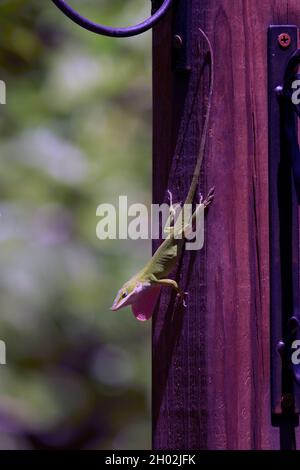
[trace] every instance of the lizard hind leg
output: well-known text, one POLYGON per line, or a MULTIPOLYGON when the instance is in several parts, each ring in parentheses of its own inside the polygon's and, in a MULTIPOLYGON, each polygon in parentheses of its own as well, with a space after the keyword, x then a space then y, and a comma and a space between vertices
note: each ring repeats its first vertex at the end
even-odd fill
POLYGON ((169 190, 168 189, 169 200, 170 210, 170 214, 174 215, 173 216, 174 219, 176 215, 176 211, 180 208, 181 210, 182 203, 180 202, 174 203, 173 200, 173 196, 171 191, 169 190))
POLYGON ((170 208, 170 210, 173 206, 173 196, 171 191, 169 190, 167 190, 169 198, 170 208))
POLYGON ((193 232, 193 226, 197 218, 201 211, 204 213, 205 209, 213 202, 215 189, 213 186, 209 191, 204 201, 203 202, 203 197, 200 193, 200 199, 199 204, 196 209, 193 213, 191 218, 188 224, 184 226, 184 230, 183 231, 185 238, 188 238, 193 234, 194 237, 195 235, 193 232))
POLYGON ((203 198, 201 195, 202 199, 200 202, 200 204, 204 203, 203 204, 205 208, 209 206, 213 201, 214 197, 215 189, 213 186, 209 191, 204 201, 203 202, 203 198))
POLYGON ((174 229, 174 224, 176 219, 176 215, 178 210, 181 210, 181 203, 173 203, 173 197, 172 193, 169 189, 168 191, 169 199, 169 216, 164 228, 164 233, 167 234, 171 234, 174 229))

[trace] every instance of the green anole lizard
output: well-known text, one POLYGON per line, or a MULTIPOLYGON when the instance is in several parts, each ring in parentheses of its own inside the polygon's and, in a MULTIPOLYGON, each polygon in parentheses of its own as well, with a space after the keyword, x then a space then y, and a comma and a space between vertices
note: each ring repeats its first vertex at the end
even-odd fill
MULTIPOLYGON (((168 278, 180 257, 188 233, 192 230, 193 224, 196 219, 197 211, 203 210, 212 202, 214 194, 214 187, 209 192, 206 199, 198 205, 187 224, 183 223, 184 218, 179 214, 176 222, 172 227, 168 227, 168 236, 159 247, 150 260, 141 270, 122 286, 118 293, 110 310, 116 311, 124 307, 131 305, 134 314, 138 320, 143 321, 150 319, 152 315, 162 287, 165 286, 175 289, 178 295, 182 300, 184 305, 184 298, 185 294, 180 288, 176 281, 168 278)), ((201 34, 203 35, 208 45, 210 53, 210 84, 207 111, 198 155, 197 160, 188 194, 185 201, 185 205, 193 203, 198 184, 202 162, 204 155, 209 123, 212 100, 214 80, 214 61, 212 47, 207 35, 200 29, 201 34)))

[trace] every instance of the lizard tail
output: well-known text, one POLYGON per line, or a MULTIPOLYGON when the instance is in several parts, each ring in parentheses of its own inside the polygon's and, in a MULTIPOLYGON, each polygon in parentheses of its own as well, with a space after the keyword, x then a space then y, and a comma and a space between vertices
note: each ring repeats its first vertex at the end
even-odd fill
POLYGON ((203 160, 205 149, 208 131, 211 109, 212 103, 212 99, 214 87, 214 56, 212 46, 210 41, 208 37, 204 31, 200 27, 199 29, 200 33, 205 39, 209 48, 210 56, 210 82, 208 100, 206 116, 201 139, 199 151, 195 168, 193 175, 191 184, 188 195, 186 199, 186 203, 192 203, 194 198, 198 183, 200 174, 201 166, 203 160))

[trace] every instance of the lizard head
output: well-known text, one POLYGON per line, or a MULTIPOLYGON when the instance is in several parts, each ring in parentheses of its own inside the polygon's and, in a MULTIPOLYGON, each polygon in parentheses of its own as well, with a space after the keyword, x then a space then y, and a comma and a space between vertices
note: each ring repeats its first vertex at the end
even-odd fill
POLYGON ((133 314, 140 321, 144 321, 151 318, 159 293, 161 287, 153 286, 148 282, 138 281, 133 279, 125 283, 118 292, 111 308, 112 312, 131 305, 133 314))
POLYGON ((149 284, 136 281, 133 279, 126 282, 121 288, 118 292, 112 305, 111 310, 116 311, 133 304, 138 294, 140 293, 149 286, 149 284))

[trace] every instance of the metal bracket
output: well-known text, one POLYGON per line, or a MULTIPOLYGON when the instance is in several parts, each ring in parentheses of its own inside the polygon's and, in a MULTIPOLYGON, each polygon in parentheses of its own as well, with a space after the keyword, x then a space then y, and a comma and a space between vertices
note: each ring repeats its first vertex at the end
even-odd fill
MULTIPOLYGON (((268 84, 269 112, 269 202, 270 224, 270 304, 271 336, 271 407, 272 425, 291 429, 298 425, 298 416, 300 412, 300 366, 292 363, 293 341, 300 338, 299 265, 299 233, 298 200, 300 203, 300 156, 297 132, 297 109, 292 102, 292 83, 295 79, 300 57, 297 48, 298 30, 296 26, 284 25, 282 26, 270 26, 268 40, 268 69, 269 73, 268 84)), ((281 434, 283 448, 294 448, 295 442, 293 433, 281 434)))

